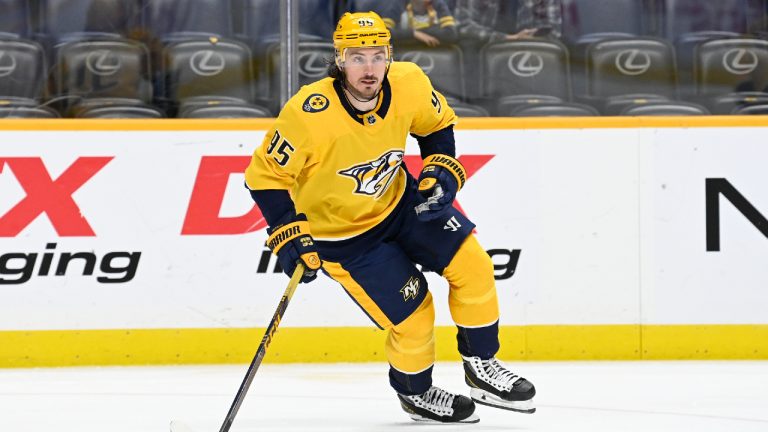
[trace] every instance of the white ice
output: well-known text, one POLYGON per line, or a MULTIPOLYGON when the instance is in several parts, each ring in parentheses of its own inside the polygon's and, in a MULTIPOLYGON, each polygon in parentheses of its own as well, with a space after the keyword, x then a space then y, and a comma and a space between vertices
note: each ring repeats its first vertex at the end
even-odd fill
MULTIPOLYGON (((266 431, 372 431, 377 432, 407 430, 431 431, 644 432, 674 431, 693 432, 768 432, 768 362, 710 362, 509 362, 509 366, 535 383, 538 393, 535 400, 538 411, 531 416, 478 405, 480 423, 471 425, 428 425, 413 423, 402 410, 387 382, 387 364, 261 365, 231 432, 266 431)), ((183 422, 194 432, 217 432, 247 369, 247 365, 224 366, 16 369, 0 370, 0 432, 168 432, 171 420, 183 422)), ((437 363, 434 375, 435 384, 468 395, 459 363, 437 363)))

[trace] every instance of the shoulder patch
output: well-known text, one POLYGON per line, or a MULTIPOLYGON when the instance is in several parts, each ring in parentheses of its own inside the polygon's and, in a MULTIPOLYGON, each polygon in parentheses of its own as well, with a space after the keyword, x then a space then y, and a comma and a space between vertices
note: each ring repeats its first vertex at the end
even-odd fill
POLYGON ((314 113, 323 111, 329 107, 329 101, 327 97, 319 93, 315 93, 310 95, 304 102, 302 105, 302 108, 305 112, 314 113))

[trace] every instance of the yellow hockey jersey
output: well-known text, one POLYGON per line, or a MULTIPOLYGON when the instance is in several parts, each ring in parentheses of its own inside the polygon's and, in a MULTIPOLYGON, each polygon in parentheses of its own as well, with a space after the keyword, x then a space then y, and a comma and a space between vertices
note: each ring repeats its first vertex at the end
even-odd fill
POLYGON ((406 186, 406 176, 403 161, 406 139, 409 133, 423 137, 454 124, 456 120, 455 114, 440 93, 434 90, 428 78, 416 64, 405 62, 392 62, 375 109, 362 115, 358 114, 346 99, 339 82, 326 78, 301 88, 286 104, 261 144, 255 151, 245 174, 247 186, 252 190, 280 189, 289 191, 299 213, 306 213, 314 237, 319 240, 340 240, 360 234, 375 226, 388 216, 402 197, 406 186))

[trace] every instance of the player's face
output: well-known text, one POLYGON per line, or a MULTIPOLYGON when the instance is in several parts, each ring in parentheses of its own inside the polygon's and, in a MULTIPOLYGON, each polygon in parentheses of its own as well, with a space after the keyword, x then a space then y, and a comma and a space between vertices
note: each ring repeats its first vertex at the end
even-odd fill
POLYGON ((349 48, 345 55, 344 70, 347 82, 347 87, 350 92, 357 97, 368 99, 372 98, 378 91, 382 84, 387 65, 387 60, 386 49, 383 47, 373 47, 369 48, 349 48))

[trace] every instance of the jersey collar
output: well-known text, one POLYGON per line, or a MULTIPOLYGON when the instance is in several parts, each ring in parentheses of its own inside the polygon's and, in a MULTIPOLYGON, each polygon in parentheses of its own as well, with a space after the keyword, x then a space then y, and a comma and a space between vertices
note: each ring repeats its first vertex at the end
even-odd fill
MULTIPOLYGON (((382 89, 380 93, 380 100, 375 109, 375 113, 381 118, 384 119, 390 106, 392 94, 390 84, 386 76, 382 84, 382 89)), ((341 81, 337 79, 333 83, 334 88, 342 105, 351 118, 362 125, 366 125, 363 119, 364 116, 359 115, 357 110, 349 103, 343 92, 341 81)))

